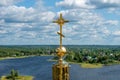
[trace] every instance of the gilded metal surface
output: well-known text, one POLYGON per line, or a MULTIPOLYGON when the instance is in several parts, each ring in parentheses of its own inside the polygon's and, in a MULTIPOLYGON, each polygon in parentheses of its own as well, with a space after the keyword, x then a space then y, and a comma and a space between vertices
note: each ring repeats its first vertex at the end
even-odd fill
POLYGON ((61 52, 57 52, 59 57, 63 57, 65 53, 62 53, 60 50, 62 50, 62 37, 64 37, 64 35, 62 33, 62 28, 65 22, 66 23, 70 21, 64 19, 62 16, 62 14, 60 14, 60 16, 57 20, 53 21, 53 23, 57 23, 60 27, 60 32, 56 32, 60 35, 60 49, 59 51, 61 52))
POLYGON ((66 53, 66 48, 62 46, 62 37, 64 37, 64 35, 62 33, 62 27, 64 24, 65 23, 69 22, 69 21, 64 19, 62 16, 62 14, 60 14, 60 17, 55 21, 53 21, 53 23, 57 23, 60 27, 60 32, 57 32, 60 37, 60 47, 56 49, 57 55, 59 58, 58 64, 53 65, 53 69, 52 67, 53 73, 53 80, 69 80, 69 65, 67 64, 63 64, 63 62, 62 58, 66 53))
POLYGON ((57 54, 59 57, 63 57, 64 56, 66 52, 66 48, 64 47, 60 47, 62 48, 57 48, 56 50, 57 54))

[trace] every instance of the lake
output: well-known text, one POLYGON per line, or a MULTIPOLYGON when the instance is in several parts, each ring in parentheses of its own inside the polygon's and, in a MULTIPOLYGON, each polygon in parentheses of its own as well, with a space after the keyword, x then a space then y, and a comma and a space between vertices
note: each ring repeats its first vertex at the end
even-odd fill
MULTIPOLYGON (((34 76, 34 80, 52 80, 52 66, 54 63, 55 62, 50 62, 46 60, 53 58, 50 56, 38 56, 36 57, 32 57, 19 59, 15 59, 1 60, 0 63, 0 76, 8 74, 11 70, 11 69, 15 69, 18 70, 21 75, 30 75, 34 76)), ((76 64, 69 64, 71 65, 70 70, 70 80, 120 80, 120 65, 106 66, 105 66, 102 68, 93 69, 89 69, 81 68, 80 65, 76 64)))

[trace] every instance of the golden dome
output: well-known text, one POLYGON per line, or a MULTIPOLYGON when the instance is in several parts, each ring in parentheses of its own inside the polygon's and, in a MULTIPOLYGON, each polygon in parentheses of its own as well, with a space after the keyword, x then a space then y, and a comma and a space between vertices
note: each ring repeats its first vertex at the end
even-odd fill
POLYGON ((66 52, 66 48, 64 47, 60 47, 62 48, 57 48, 56 51, 58 56, 63 57, 64 56, 66 52))

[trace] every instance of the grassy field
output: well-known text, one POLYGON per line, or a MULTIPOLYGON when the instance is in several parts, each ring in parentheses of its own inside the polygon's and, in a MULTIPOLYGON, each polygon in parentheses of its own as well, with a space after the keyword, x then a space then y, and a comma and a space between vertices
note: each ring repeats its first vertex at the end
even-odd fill
MULTIPOLYGON (((81 64, 79 65, 83 68, 100 68, 104 66, 103 64, 97 63, 92 64, 90 63, 82 63, 70 62, 68 60, 68 63, 73 64, 81 64)), ((47 61, 58 61, 56 60, 50 59, 47 61)))
POLYGON ((21 56, 17 57, 1 57, 0 60, 11 59, 20 58, 24 58, 29 57, 31 56, 21 56))
POLYGON ((83 68, 99 68, 103 67, 103 64, 96 63, 96 64, 84 63, 80 63, 80 66, 83 68))
MULTIPOLYGON (((31 76, 20 76, 15 79, 17 80, 33 80, 33 77, 31 76)), ((0 80, 12 80, 10 79, 6 79, 5 75, 4 77, 3 75, 0 80)))

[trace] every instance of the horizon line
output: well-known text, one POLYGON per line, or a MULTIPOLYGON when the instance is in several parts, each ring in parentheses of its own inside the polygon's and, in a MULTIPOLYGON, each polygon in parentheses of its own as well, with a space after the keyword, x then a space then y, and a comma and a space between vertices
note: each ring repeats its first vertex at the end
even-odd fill
MULTIPOLYGON (((0 46, 47 46, 54 45, 52 46, 56 45, 54 46, 59 46, 59 43, 58 45, 56 44, 0 44, 0 46)), ((68 45, 73 46, 120 46, 120 44, 116 45, 117 44, 66 44, 62 46, 68 46, 66 45, 70 46, 68 45)))

